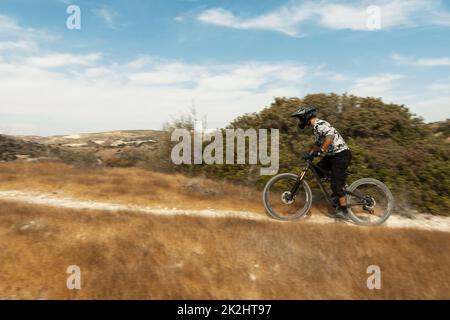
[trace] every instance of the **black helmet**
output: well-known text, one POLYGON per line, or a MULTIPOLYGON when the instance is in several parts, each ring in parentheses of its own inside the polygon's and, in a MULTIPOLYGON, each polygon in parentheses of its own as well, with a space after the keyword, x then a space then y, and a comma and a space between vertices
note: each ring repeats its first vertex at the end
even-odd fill
POLYGON ((317 111, 315 107, 311 106, 306 106, 308 107, 303 107, 298 110, 292 114, 291 113, 291 117, 295 117, 299 119, 299 121, 298 125, 300 129, 304 129, 308 123, 311 118, 316 116, 317 115, 317 111))

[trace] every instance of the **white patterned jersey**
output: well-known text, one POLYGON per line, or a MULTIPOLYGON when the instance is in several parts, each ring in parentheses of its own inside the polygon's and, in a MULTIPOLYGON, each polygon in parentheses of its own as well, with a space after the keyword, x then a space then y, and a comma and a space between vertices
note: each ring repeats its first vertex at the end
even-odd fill
POLYGON ((334 140, 327 150, 327 155, 333 155, 338 153, 344 150, 348 150, 349 148, 343 138, 337 130, 326 121, 319 119, 317 119, 313 129, 315 137, 315 142, 318 147, 322 146, 324 142, 326 137, 329 137, 334 140))

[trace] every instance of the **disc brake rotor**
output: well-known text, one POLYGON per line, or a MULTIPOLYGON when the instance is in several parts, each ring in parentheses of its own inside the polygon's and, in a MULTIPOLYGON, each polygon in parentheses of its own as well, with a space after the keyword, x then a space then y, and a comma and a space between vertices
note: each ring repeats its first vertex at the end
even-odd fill
POLYGON ((286 191, 282 193, 281 197, 281 201, 286 204, 292 204, 294 201, 295 197, 291 197, 291 193, 290 191, 286 191))
POLYGON ((371 213, 375 212, 374 211, 375 205, 376 207, 376 202, 374 198, 369 196, 367 196, 364 201, 365 203, 363 207, 363 209, 369 211, 371 213))

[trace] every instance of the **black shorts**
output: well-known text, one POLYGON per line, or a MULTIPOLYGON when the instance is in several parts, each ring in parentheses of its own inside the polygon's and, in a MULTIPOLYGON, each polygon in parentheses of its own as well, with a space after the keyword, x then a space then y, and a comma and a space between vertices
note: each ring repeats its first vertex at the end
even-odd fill
MULTIPOLYGON (((345 150, 333 155, 328 155, 321 159, 318 164, 319 168, 327 172, 331 171, 331 188, 333 192, 332 196, 341 197, 345 195, 343 189, 345 185, 347 176, 346 172, 352 158, 351 150, 345 150)), ((322 175, 319 170, 319 175, 322 176, 322 175)))

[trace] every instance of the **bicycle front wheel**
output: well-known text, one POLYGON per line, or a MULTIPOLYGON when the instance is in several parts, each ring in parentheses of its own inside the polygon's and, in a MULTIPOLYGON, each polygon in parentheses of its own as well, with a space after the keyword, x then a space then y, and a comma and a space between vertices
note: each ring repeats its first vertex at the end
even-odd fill
POLYGON ((283 221, 299 219, 305 216, 311 208, 312 200, 312 193, 310 188, 304 179, 295 194, 291 194, 293 187, 298 181, 299 177, 294 174, 286 173, 275 176, 267 182, 263 192, 263 201, 266 211, 270 217, 283 221))
POLYGON ((385 222, 391 214, 394 207, 394 199, 392 193, 385 184, 378 180, 370 178, 366 178, 355 181, 347 190, 352 193, 347 195, 347 200, 349 207, 349 216, 356 224, 371 226, 379 225, 385 222))

